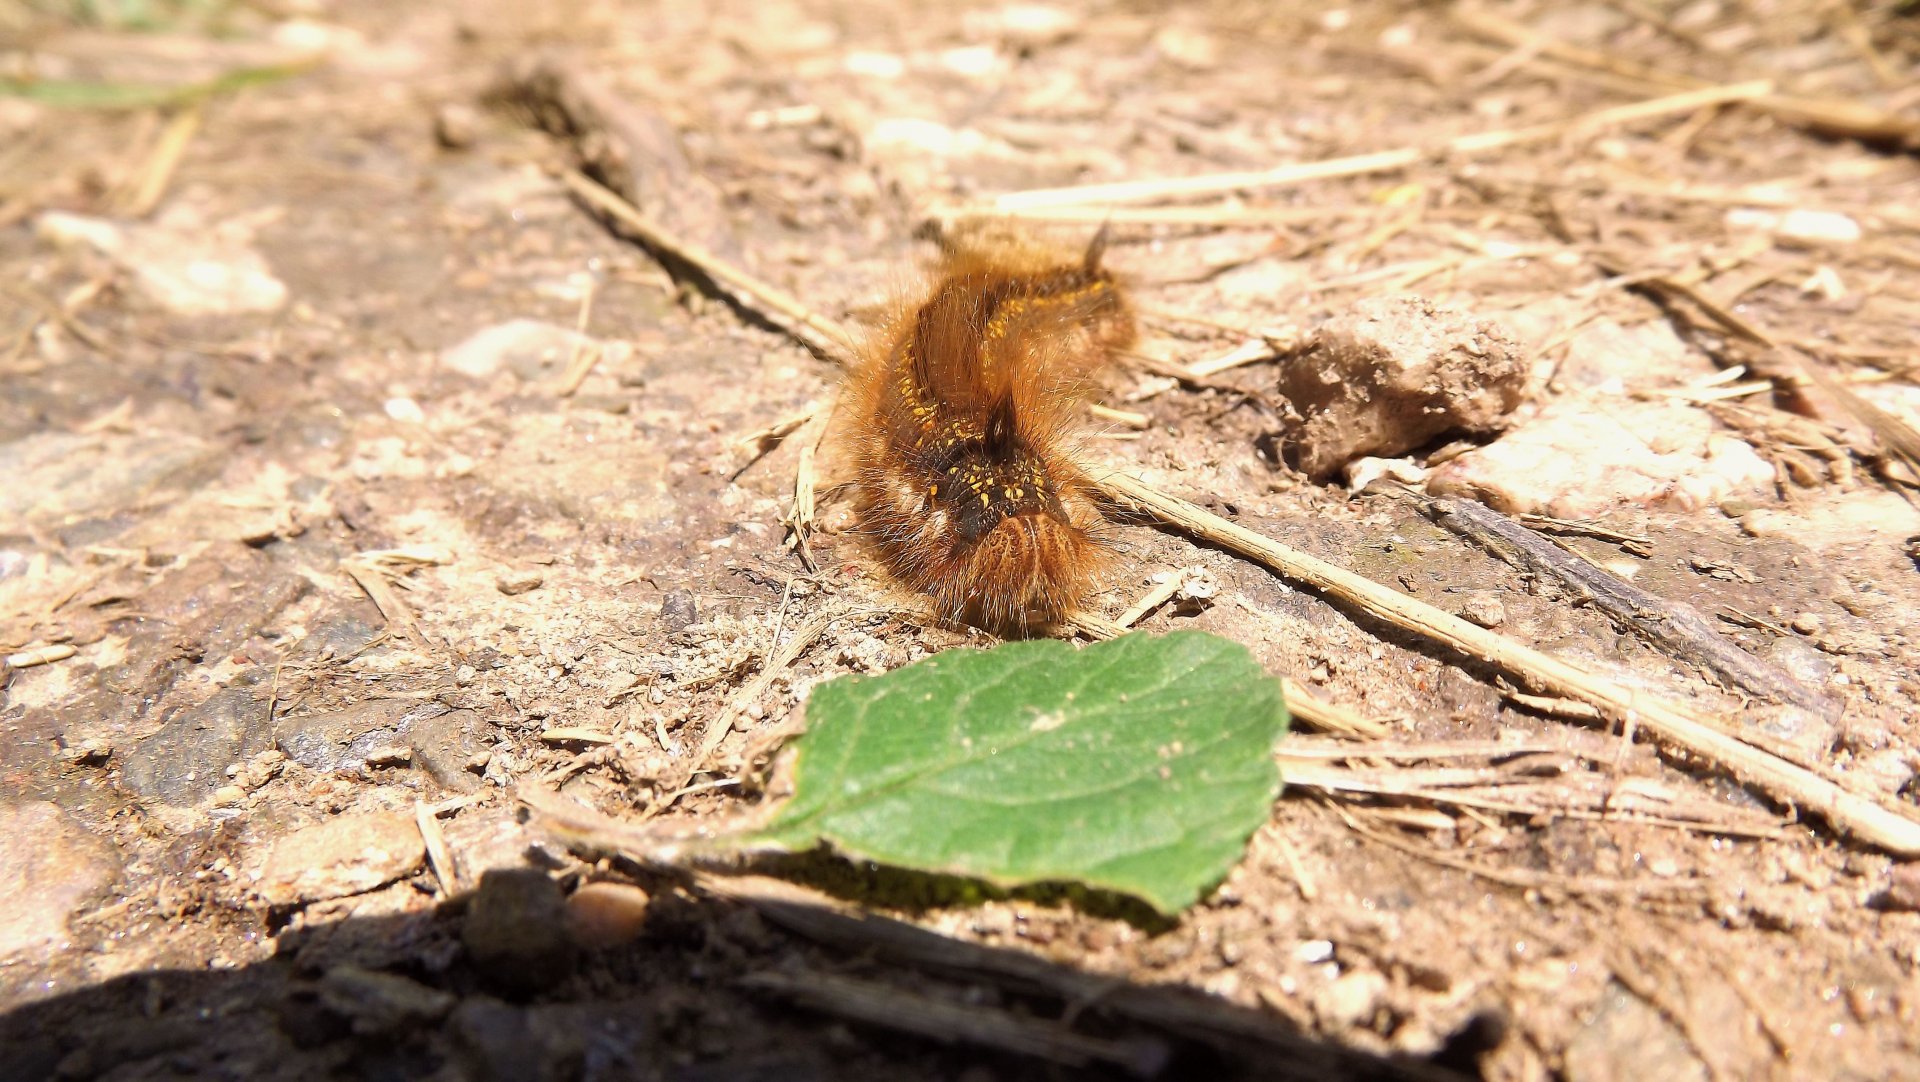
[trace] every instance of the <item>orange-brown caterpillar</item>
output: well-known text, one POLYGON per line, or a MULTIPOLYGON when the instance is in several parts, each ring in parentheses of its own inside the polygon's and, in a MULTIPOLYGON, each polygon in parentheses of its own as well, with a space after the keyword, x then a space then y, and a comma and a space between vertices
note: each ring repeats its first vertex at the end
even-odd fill
POLYGON ((1131 313, 1111 274, 1101 267, 1104 232, 1080 258, 1067 258, 1015 243, 949 253, 930 291, 878 333, 847 385, 846 400, 859 526, 874 555, 895 581, 931 597, 941 617, 1003 632, 1024 633, 1064 619, 1083 597, 1106 556, 1092 484, 1075 458, 1073 439, 1093 374, 1134 335, 1131 313))

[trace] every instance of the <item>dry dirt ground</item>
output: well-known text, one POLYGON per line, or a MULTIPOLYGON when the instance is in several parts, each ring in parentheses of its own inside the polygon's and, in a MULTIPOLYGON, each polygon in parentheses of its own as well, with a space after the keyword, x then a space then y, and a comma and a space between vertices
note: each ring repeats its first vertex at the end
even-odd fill
POLYGON ((608 134, 541 131, 498 90, 506 67, 538 61, 597 86, 656 140, 631 187, 654 212, 830 319, 861 324, 929 254, 927 224, 1022 190, 1251 171, 1414 146, 1406 159, 1131 198, 1098 193, 1047 211, 1075 244, 1111 218, 1110 264, 1131 282, 1145 334, 1110 380, 1090 455, 1237 522, 1653 697, 1687 704, 1881 808, 1918 818, 1919 519, 1891 440, 1918 423, 1920 13, 1885 0, 1593 0, 1501 6, 1061 3, 978 6, 827 0, 704 4, 10 3, 0 11, 0 652, 0 1078, 1079 1078, 1163 1067, 1163 1077, 1920 1078, 1920 864, 1735 782, 1713 763, 1531 699, 1498 672, 1214 548, 1140 521, 1115 527, 1124 558, 1088 609, 1116 617, 1165 573, 1195 568, 1218 589, 1149 613, 1142 629, 1204 628, 1235 639, 1305 690, 1376 723, 1371 736, 1299 734, 1298 776, 1227 881, 1175 922, 1058 891, 1009 895, 825 861, 756 868, 973 948, 941 967, 870 926, 809 924, 731 880, 579 856, 516 813, 516 786, 662 825, 726 821, 759 801, 744 766, 819 681, 986 641, 900 612, 845 533, 845 502, 824 492, 810 573, 786 544, 794 478, 814 429, 758 449, 752 434, 832 401, 838 370, 750 299, 736 304, 609 230, 562 186, 561 171, 608 134), (1807 706, 1776 708, 1722 687, 1539 573, 1518 571, 1434 523, 1403 490, 1305 475, 1296 346, 1367 298, 1406 291, 1499 328, 1522 363, 1520 405, 1464 446, 1445 434, 1378 450, 1413 487, 1602 527, 1564 541, 1810 693, 1807 706), (211 94, 76 108, 47 98, 185 86, 266 67, 211 94), (1594 112, 1704 87, 1701 99, 1636 117, 1594 112), (1250 362, 1196 378, 1189 366, 1239 351, 1250 362), (735 721, 711 758, 697 754, 721 717, 735 721), (1746 342, 1716 310, 1780 345, 1746 342))

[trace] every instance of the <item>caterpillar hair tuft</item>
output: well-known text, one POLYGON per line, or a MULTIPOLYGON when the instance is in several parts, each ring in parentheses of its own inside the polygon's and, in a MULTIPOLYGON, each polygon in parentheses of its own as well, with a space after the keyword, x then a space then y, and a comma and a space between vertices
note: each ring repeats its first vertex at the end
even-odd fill
POLYGON ((1029 634, 1060 622, 1075 610, 1110 557, 1093 486, 1079 460, 1077 440, 1093 378, 1135 336, 1131 309, 1115 279, 1102 265, 1105 230, 1082 253, 1069 255, 1020 237, 964 244, 946 254, 928 290, 903 302, 872 339, 848 381, 844 403, 859 533, 892 580, 931 599, 940 617, 1007 634, 1029 634))

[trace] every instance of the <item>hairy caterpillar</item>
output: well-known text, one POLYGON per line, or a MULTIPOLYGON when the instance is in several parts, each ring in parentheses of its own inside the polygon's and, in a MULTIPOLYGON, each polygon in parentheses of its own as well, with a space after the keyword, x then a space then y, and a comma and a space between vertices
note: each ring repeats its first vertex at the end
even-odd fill
POLYGON ((1102 267, 1104 229, 1081 256, 1066 256, 1025 241, 972 244, 947 254, 929 290, 901 307, 873 338, 849 379, 844 397, 859 531, 882 567, 895 582, 931 598, 940 617, 1021 635, 1065 619, 1083 597, 1108 555, 1092 485, 1076 458, 1075 439, 1093 375, 1134 337, 1132 313, 1112 275, 1102 267))

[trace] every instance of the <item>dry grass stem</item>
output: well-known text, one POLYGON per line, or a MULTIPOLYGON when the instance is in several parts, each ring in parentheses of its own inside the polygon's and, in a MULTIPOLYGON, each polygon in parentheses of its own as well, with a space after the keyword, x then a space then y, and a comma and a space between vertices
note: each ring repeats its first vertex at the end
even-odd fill
POLYGON ((824 409, 820 406, 810 406, 805 410, 748 434, 735 441, 735 446, 762 451, 769 449, 804 426, 824 409))
POLYGON ((76 648, 69 644, 55 644, 27 649, 6 655, 4 661, 8 668, 17 669, 28 668, 51 664, 71 658, 76 654, 76 648))
POLYGON ((452 897, 461 887, 453 858, 433 807, 423 802, 417 802, 415 820, 425 848, 429 867, 435 878, 438 894, 442 898, 452 897))
MULTIPOLYGON (((1529 817, 1620 820, 1723 836, 1778 838, 1784 827, 1776 817, 1688 794, 1656 780, 1641 778, 1616 779, 1595 771, 1563 770, 1543 779, 1542 772, 1562 764, 1540 761, 1540 755, 1522 757, 1502 765, 1476 768, 1339 767, 1282 752, 1278 757, 1287 786, 1329 794, 1413 801, 1529 817)), ((1353 745, 1348 758, 1372 758, 1371 750, 1364 744, 1353 745)))
POLYGON ((1069 206, 1100 207, 1235 191, 1265 189, 1313 181, 1391 171, 1452 155, 1470 155, 1597 130, 1767 95, 1773 88, 1771 81, 1759 80, 1694 90, 1595 111, 1566 120, 1462 136, 1435 145, 1406 147, 1312 162, 1294 163, 1270 169, 1212 174, 1193 177, 1119 182, 1010 193, 996 198, 991 208, 1002 213, 1069 206))
POLYGON ((1122 628, 1131 628, 1146 616, 1174 597, 1181 590, 1183 583, 1181 576, 1177 572, 1167 574, 1163 579, 1155 584, 1118 617, 1113 622, 1122 628))
POLYGON ((1623 533, 1586 521, 1562 519, 1538 514, 1522 514, 1515 517, 1521 524, 1541 532, 1560 535, 1588 537, 1616 544, 1629 555, 1645 558, 1650 556, 1653 550, 1653 539, 1644 535, 1623 533))
MULTIPOLYGON (((1908 147, 1920 146, 1920 122, 1852 100, 1811 98, 1770 93, 1734 98, 1788 123, 1820 133, 1908 147)), ((1529 48, 1542 56, 1607 73, 1639 83, 1648 90, 1708 87, 1705 81, 1690 76, 1676 75, 1621 59, 1613 54, 1564 43, 1473 4, 1460 4, 1451 11, 1452 19, 1466 31, 1518 48, 1529 48)))
POLYGON ((1304 689, 1295 680, 1283 678, 1284 697, 1290 713, 1296 719, 1324 732, 1339 734, 1354 739, 1371 741, 1383 738, 1392 731, 1389 726, 1344 706, 1334 703, 1304 689))
MULTIPOLYGON (((1833 378, 1799 351, 1782 347, 1774 337, 1706 293, 1684 276, 1663 274, 1644 277, 1638 284, 1667 301, 1684 300, 1700 313, 1712 327, 1748 345, 1785 356, 1794 373, 1815 384, 1881 439, 1890 454, 1916 476, 1920 478, 1920 434, 1903 419, 1878 407, 1833 378)), ((1611 274, 1621 273, 1622 262, 1615 257, 1603 255, 1595 260, 1611 274)), ((1791 381, 1774 374, 1771 381, 1791 391, 1791 381)))
POLYGON ((1602 720, 1603 716, 1599 708, 1590 703, 1572 699, 1531 695, 1509 690, 1503 693, 1507 700, 1523 708, 1547 715, 1575 720, 1588 721, 1602 720))
POLYGON ((362 590, 374 604, 391 628, 397 626, 405 637, 417 644, 424 644, 424 639, 413 613, 400 597, 393 584, 388 570, 362 556, 341 561, 340 567, 362 590))
POLYGON ((1095 419, 1125 426, 1137 430, 1142 430, 1152 426, 1152 418, 1144 413, 1119 409, 1091 402, 1088 406, 1088 413, 1095 419))
POLYGON ((118 204, 119 213, 128 218, 144 218, 159 205, 188 147, 200 128, 206 104, 201 100, 177 111, 162 132, 151 155, 136 175, 135 180, 118 204))
POLYGON ((551 744, 567 744, 606 745, 612 744, 616 738, 613 734, 581 727, 556 727, 543 730, 538 736, 543 742, 551 744))

